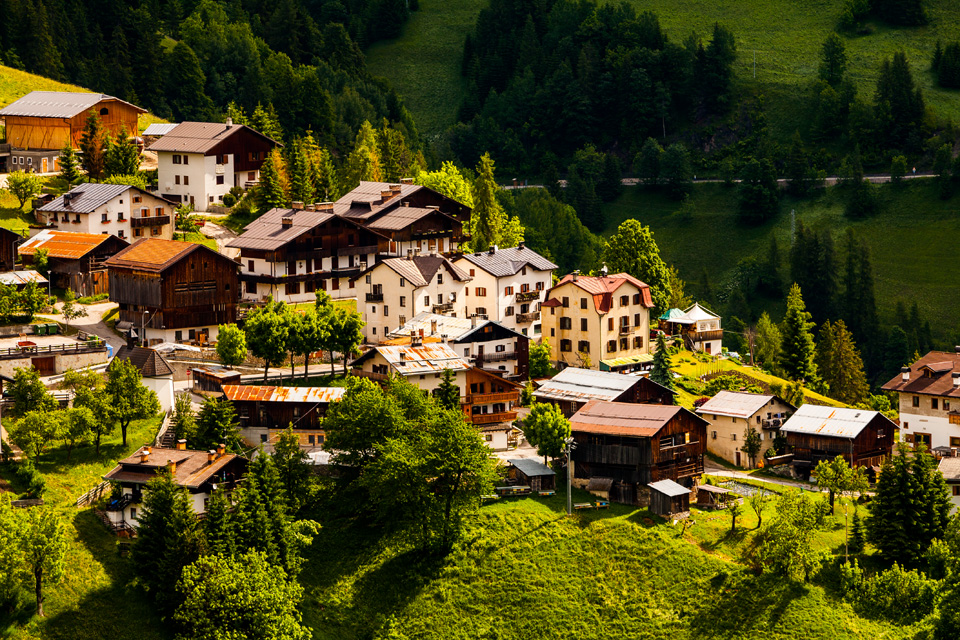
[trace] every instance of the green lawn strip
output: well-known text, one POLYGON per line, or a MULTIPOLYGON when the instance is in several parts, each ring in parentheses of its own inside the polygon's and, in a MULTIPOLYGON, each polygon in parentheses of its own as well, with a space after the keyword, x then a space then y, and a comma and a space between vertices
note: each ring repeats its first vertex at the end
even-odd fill
POLYGON ((198 232, 189 232, 185 233, 177 231, 174 235, 174 240, 200 244, 217 251, 217 244, 215 239, 206 236, 198 232))

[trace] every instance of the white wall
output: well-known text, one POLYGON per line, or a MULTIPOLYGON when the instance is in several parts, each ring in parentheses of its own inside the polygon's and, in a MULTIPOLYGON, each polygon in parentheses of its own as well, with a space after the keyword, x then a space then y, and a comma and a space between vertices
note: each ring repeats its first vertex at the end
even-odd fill
POLYGON ((174 383, 172 373, 171 375, 162 377, 146 377, 142 378, 143 385, 156 393, 163 413, 172 410, 174 406, 174 383))
POLYGON ((474 279, 469 285, 470 289, 468 299, 469 313, 476 313, 476 308, 486 308, 489 319, 498 321, 505 326, 531 337, 540 336, 541 321, 519 323, 517 319, 523 304, 529 305, 528 313, 539 311, 539 304, 544 301, 544 294, 552 285, 552 272, 535 270, 529 267, 514 275, 497 278, 484 270, 478 267, 465 258, 461 258, 454 263, 468 273, 472 273, 474 279), (537 283, 541 283, 543 288, 536 300, 519 302, 515 299, 525 283, 531 291, 536 291, 537 283), (486 296, 476 296, 476 288, 486 288, 486 296), (513 287, 513 293, 508 296, 505 292, 508 287, 513 287), (506 315, 507 310, 512 307, 512 315, 506 315))
MULTIPOLYGON (((174 226, 174 207, 169 203, 152 195, 130 189, 107 202, 92 213, 56 212, 57 226, 59 231, 98 234, 106 233, 122 238, 131 243, 142 237, 172 239, 174 226), (157 208, 163 209, 161 215, 170 216, 170 223, 157 227, 141 227, 142 236, 136 238, 130 219, 135 216, 141 217, 141 210, 147 208, 151 217, 157 216, 157 208), (135 197, 141 198, 139 203, 134 202, 135 197), (158 235, 154 235, 154 229, 159 229, 158 235), (105 213, 107 217, 107 222, 102 221, 105 213), (122 216, 124 221, 119 221, 122 216)), ((37 217, 40 224, 53 222, 54 212, 38 212, 37 217)))

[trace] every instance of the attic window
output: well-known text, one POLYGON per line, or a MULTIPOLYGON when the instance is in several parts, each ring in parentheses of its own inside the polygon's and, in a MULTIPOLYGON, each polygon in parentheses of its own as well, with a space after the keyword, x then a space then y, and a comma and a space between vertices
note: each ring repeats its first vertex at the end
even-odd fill
POLYGON ((105 107, 100 109, 99 115, 103 116, 108 115, 109 115, 109 109, 105 107))

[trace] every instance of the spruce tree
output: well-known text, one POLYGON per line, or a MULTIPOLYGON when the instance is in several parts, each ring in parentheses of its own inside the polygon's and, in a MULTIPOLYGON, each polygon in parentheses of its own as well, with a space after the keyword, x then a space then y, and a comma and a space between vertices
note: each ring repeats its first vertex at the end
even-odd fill
POLYGON ((80 179, 80 162, 71 142, 67 141, 64 146, 59 157, 60 174, 60 178, 67 182, 68 187, 80 179))
POLYGON ((864 523, 857 509, 854 513, 852 524, 851 534, 849 542, 849 552, 856 555, 864 552, 866 541, 866 531, 864 523))
POLYGON ((781 329, 782 336, 781 359, 780 364, 789 379, 796 381, 814 382, 817 378, 816 365, 814 361, 815 353, 815 345, 811 330, 814 325, 810 320, 810 315, 806 310, 800 287, 794 282, 788 295, 787 302, 787 311, 781 329))
POLYGON ((203 529, 205 536, 205 547, 207 553, 227 557, 235 555, 236 551, 236 546, 234 526, 229 495, 225 490, 215 491, 209 501, 205 518, 203 522, 203 529))
POLYGON ((273 149, 268 155, 260 170, 260 179, 258 189, 259 198, 264 209, 285 207, 289 201, 284 184, 283 175, 284 170, 282 157, 277 149, 273 149))
POLYGON ((84 129, 81 138, 79 146, 82 153, 82 165, 91 180, 98 181, 104 178, 106 162, 106 153, 109 143, 109 138, 96 111, 91 110, 88 114, 84 129))
POLYGON ((653 360, 653 366, 650 373, 650 380, 670 389, 675 389, 673 377, 671 371, 671 361, 665 339, 663 333, 659 333, 657 339, 657 346, 653 360))
POLYGON ((477 177, 473 185, 474 206, 471 218, 471 233, 470 248, 474 251, 484 251, 493 245, 499 244, 507 223, 507 216, 497 198, 499 188, 494 177, 494 162, 488 153, 484 153, 476 167, 477 177))
POLYGON ((828 387, 829 396, 847 404, 854 405, 864 401, 868 395, 869 389, 862 360, 852 337, 842 319, 833 324, 828 321, 824 323, 819 334, 821 340, 817 346, 817 365, 821 376, 828 387))
POLYGON ((441 382, 438 387, 436 397, 438 403, 443 407, 451 410, 459 408, 460 404, 460 389, 455 383, 452 369, 444 369, 441 376, 441 382))
POLYGON ((167 78, 166 94, 176 119, 190 121, 207 121, 213 118, 215 109, 212 100, 205 92, 206 78, 199 59, 193 49, 181 39, 173 49, 165 63, 167 78))
POLYGON ((114 141, 108 137, 109 144, 105 152, 105 162, 104 171, 107 176, 133 176, 138 173, 140 166, 140 154, 136 144, 128 134, 125 127, 122 126, 116 141, 114 141))
POLYGON ((291 153, 290 190, 291 200, 306 203, 313 203, 315 199, 314 186, 311 178, 308 155, 302 140, 296 140, 291 146, 291 153))

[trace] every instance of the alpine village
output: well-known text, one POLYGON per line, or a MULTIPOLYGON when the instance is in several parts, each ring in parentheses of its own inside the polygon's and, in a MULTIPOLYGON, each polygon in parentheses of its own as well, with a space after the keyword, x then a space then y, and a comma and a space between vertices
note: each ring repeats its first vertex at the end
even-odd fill
POLYGON ((689 640, 957 640, 960 625, 960 1, 931 0, 0 0, 0 637, 16 640, 527 640, 534 638, 689 640))

